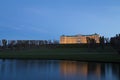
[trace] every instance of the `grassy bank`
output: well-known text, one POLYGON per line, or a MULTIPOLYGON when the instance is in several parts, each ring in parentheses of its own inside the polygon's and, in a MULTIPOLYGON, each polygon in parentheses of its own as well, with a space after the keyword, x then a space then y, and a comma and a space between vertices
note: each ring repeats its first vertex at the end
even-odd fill
POLYGON ((88 61, 93 61, 108 62, 120 62, 120 55, 111 47, 105 47, 104 49, 98 48, 100 47, 96 48, 84 48, 86 47, 82 48, 83 47, 79 48, 69 47, 67 48, 43 48, 29 49, 13 50, 4 50, 0 51, 0 58, 3 59, 45 59, 60 60, 73 60, 88 61))

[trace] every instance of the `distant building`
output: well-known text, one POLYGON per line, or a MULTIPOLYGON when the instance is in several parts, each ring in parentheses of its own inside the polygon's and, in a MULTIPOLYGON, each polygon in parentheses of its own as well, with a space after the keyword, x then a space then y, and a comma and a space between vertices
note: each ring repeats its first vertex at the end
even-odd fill
POLYGON ((60 38, 60 44, 77 44, 84 43, 82 44, 91 43, 100 43, 100 40, 99 42, 100 35, 95 33, 96 34, 88 35, 80 35, 68 36, 62 35, 60 38))

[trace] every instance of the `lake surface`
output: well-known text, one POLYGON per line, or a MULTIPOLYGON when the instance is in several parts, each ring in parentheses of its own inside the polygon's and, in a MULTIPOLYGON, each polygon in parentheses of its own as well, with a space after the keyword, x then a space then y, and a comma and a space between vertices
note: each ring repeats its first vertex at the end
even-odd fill
POLYGON ((85 62, 74 61, 50 60, 0 60, 0 80, 120 80, 120 66, 119 64, 107 63, 103 63, 85 62))

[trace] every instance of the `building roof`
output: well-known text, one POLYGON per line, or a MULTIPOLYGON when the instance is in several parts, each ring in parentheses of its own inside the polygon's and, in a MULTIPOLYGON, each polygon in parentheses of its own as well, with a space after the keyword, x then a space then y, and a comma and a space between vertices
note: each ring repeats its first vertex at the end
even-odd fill
POLYGON ((96 33, 95 34, 85 35, 80 34, 74 35, 63 35, 61 36, 72 37, 84 36, 89 36, 100 35, 96 33))

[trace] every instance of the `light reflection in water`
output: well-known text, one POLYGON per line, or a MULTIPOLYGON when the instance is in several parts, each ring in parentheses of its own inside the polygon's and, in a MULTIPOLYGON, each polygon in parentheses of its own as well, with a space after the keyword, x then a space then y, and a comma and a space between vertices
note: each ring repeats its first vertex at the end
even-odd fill
POLYGON ((73 61, 75 62, 69 61, 64 61, 60 62, 60 70, 62 75, 67 76, 72 76, 70 75, 75 76, 76 76, 76 75, 83 79, 84 77, 84 79, 88 78, 88 76, 92 77, 89 75, 94 75, 92 76, 97 77, 97 80, 99 80, 101 75, 101 64, 94 64, 96 63, 92 64, 94 63, 82 62, 77 62, 73 61))
POLYGON ((71 75, 80 74, 86 76, 87 76, 88 70, 88 64, 86 62, 82 62, 78 64, 78 63, 74 61, 75 62, 71 61, 61 61, 60 64, 60 68, 61 74, 66 75, 71 75))
POLYGON ((120 78, 120 66, 119 64, 107 63, 96 63, 86 62, 70 61, 66 61, 48 60, 0 60, 0 80, 119 80, 120 78))

